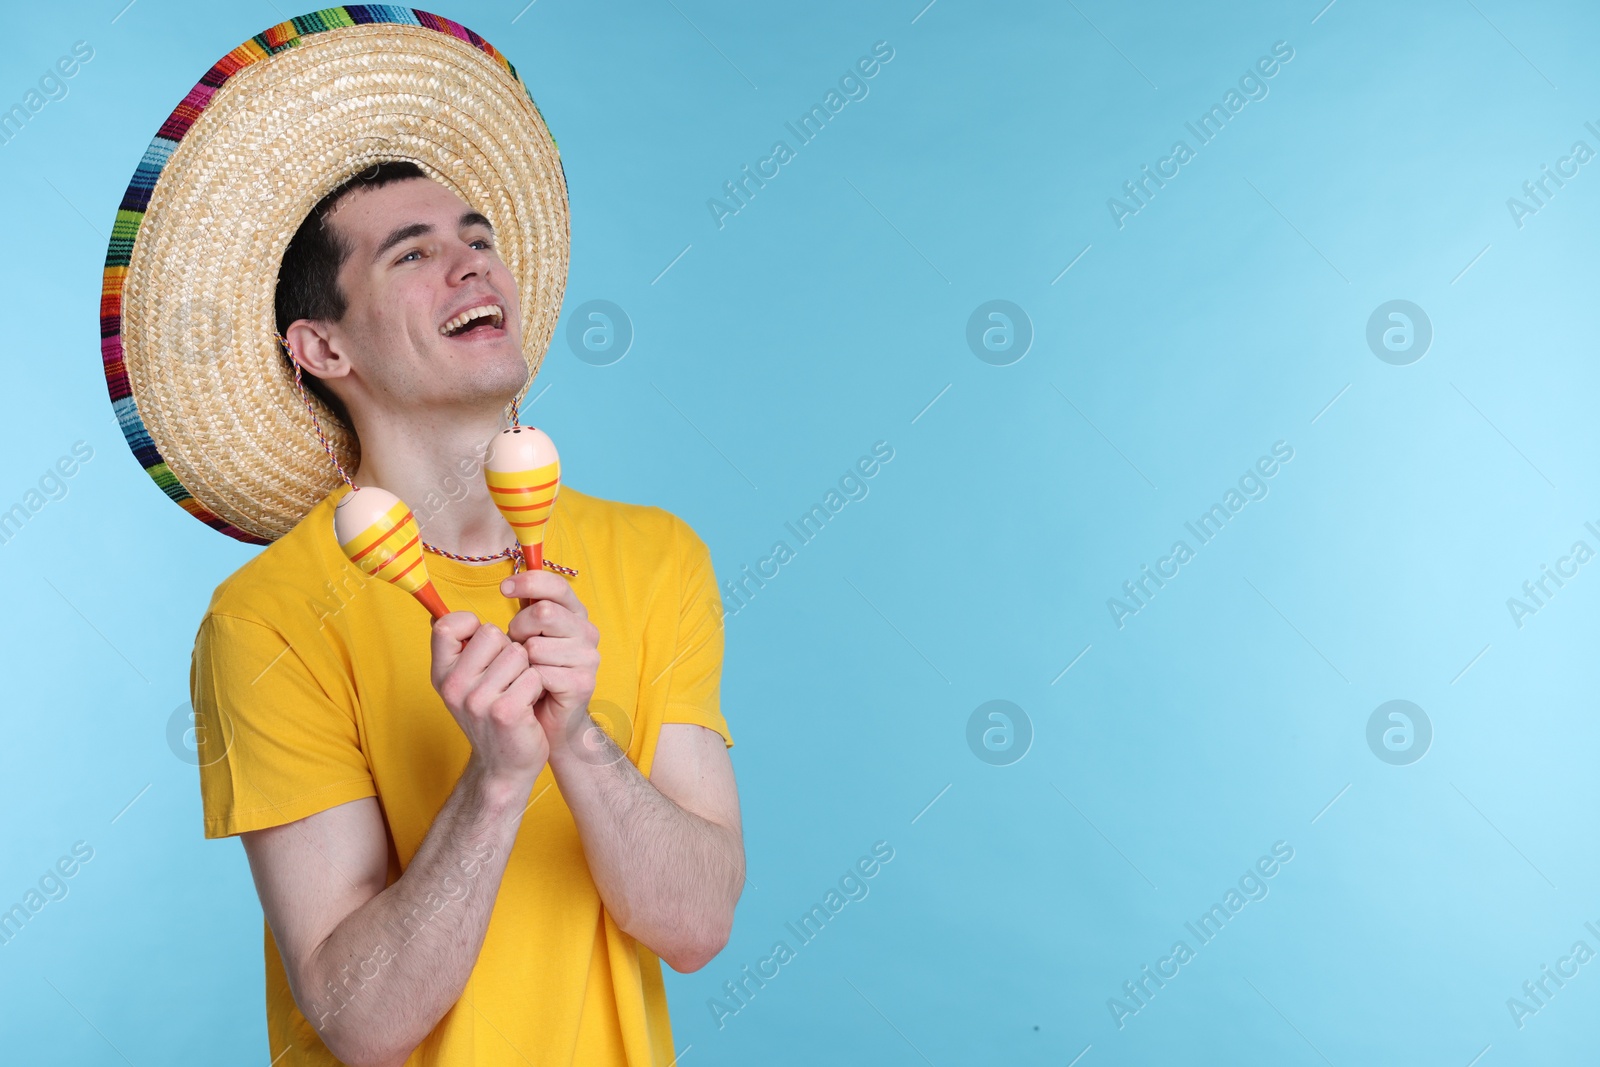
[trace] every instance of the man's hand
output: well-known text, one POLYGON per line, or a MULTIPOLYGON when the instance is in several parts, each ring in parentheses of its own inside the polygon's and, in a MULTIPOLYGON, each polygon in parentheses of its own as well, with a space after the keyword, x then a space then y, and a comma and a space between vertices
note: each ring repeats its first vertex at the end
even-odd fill
POLYGON ((507 630, 509 637, 525 650, 530 667, 542 678, 543 692, 534 703, 534 711, 552 745, 560 745, 575 716, 585 715, 596 684, 596 672, 601 659, 598 650, 599 633, 567 580, 554 573, 525 571, 510 576, 499 586, 504 595, 531 601, 512 618, 507 630))
POLYGON ((431 681, 472 745, 471 762, 491 780, 515 786, 531 786, 549 759, 550 747, 546 732, 533 713, 535 702, 545 698, 545 684, 540 672, 530 667, 527 651, 499 629, 465 612, 452 612, 433 623, 431 681))

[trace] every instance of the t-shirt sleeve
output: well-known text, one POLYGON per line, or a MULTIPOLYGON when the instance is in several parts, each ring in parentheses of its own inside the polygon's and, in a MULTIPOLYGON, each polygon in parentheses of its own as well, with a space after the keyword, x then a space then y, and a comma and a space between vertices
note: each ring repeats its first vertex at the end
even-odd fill
POLYGON ((377 795, 367 759, 360 745, 353 696, 339 678, 319 677, 306 660, 278 631, 266 624, 209 612, 198 631, 191 668, 191 701, 194 713, 205 837, 219 838, 291 822, 352 800, 377 795))
POLYGON ((680 580, 678 603, 678 637, 669 676, 663 722, 696 723, 718 732, 730 749, 734 743, 720 704, 720 687, 724 650, 724 612, 708 547, 689 525, 673 516, 680 580))

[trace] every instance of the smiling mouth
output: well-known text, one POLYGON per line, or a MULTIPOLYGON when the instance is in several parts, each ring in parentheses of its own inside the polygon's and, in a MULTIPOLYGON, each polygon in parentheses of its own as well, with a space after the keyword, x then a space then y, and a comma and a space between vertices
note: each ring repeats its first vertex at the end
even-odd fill
POLYGON ((439 327, 439 331, 441 335, 451 338, 462 338, 503 334, 503 309, 497 304, 486 304, 464 311, 439 327))

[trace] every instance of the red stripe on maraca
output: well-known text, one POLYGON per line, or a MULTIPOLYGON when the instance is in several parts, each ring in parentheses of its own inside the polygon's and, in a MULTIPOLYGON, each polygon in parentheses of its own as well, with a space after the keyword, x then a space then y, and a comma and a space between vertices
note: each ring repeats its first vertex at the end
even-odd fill
MULTIPOLYGON (((358 560, 368 552, 384 544, 384 542, 396 532, 401 532, 401 528, 397 527, 392 530, 360 552, 351 557, 353 561, 358 560)), ((414 537, 400 548, 389 553, 390 558, 397 557, 413 545, 418 543, 419 537, 414 537)), ((389 561, 385 559, 384 563, 379 563, 379 569, 389 561)))
MULTIPOLYGON (((379 538, 360 551, 348 557, 353 561, 358 560, 368 552, 380 545, 396 532, 404 529, 406 524, 414 521, 414 515, 408 510, 404 516, 379 538)), ((408 545, 401 548, 402 552, 408 545)))
POLYGON ((559 481, 559 477, 548 482, 533 486, 525 487, 511 487, 490 485, 489 488, 492 493, 526 493, 541 490, 557 484, 559 481))
POLYGON ((423 562, 422 558, 420 556, 398 574, 385 580, 398 584, 398 581, 423 562))

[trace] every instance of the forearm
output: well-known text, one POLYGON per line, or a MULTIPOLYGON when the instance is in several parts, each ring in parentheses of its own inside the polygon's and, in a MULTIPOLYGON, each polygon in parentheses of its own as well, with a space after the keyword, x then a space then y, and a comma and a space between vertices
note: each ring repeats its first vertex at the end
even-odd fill
POLYGON ((578 828, 589 868, 606 908, 618 925, 679 971, 697 970, 726 942, 735 906, 744 882, 744 850, 736 832, 684 809, 656 788, 609 738, 604 738, 603 759, 593 762, 561 746, 552 749, 550 765, 578 828))
POLYGON ((490 782, 474 762, 468 764, 401 878, 346 917, 311 955, 304 969, 304 988, 295 992, 303 1012, 340 1060, 354 1064, 401 1064, 459 998, 479 953, 529 790, 490 782))

